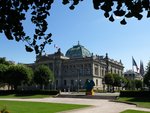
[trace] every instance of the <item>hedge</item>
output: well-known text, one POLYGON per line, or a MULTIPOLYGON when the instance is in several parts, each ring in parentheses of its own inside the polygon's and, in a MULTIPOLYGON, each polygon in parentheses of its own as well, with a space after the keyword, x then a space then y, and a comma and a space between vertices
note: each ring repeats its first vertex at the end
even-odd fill
POLYGON ((26 95, 56 95, 60 92, 56 91, 52 91, 42 90, 0 90, 0 95, 8 95, 12 94, 21 95, 19 96, 23 95, 21 96, 26 95))
POLYGON ((120 97, 149 97, 150 99, 150 91, 120 91, 120 97))

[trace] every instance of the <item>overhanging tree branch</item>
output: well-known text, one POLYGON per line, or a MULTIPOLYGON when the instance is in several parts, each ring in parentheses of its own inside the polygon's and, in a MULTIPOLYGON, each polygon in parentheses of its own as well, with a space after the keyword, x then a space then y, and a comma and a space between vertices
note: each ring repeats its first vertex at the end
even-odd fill
MULTIPOLYGON (((46 34, 48 23, 45 19, 50 15, 50 11, 52 4, 55 0, 0 0, 0 33, 4 33, 8 40, 13 40, 14 38, 17 42, 20 41, 26 42, 26 51, 30 52, 35 51, 36 54, 42 54, 46 45, 47 44, 51 44, 52 40, 51 38, 52 34, 50 33, 46 34), (31 22, 36 26, 35 29, 33 37, 29 36, 28 37, 24 31, 24 27, 22 24, 25 19, 26 21, 26 14, 29 10, 30 8, 31 14, 31 22)), ((109 21, 114 22, 116 18, 114 17, 121 17, 122 20, 119 22, 123 25, 127 24, 126 19, 134 17, 141 21, 145 11, 147 14, 147 18, 149 18, 150 16, 150 1, 148 0, 92 0, 94 9, 97 10, 104 11, 104 17, 108 18, 109 21)), ((72 4, 69 6, 70 10, 74 10, 75 6, 79 4, 79 3, 84 0, 62 0, 62 4, 66 5, 67 4, 72 4)))

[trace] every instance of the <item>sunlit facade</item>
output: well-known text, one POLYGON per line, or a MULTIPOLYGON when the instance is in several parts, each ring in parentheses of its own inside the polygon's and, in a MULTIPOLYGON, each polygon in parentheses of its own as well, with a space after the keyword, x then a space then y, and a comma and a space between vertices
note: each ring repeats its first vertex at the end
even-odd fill
POLYGON ((36 57, 36 60, 34 64, 31 65, 34 66, 41 64, 47 65, 54 73, 55 77, 55 81, 53 84, 56 89, 65 90, 69 90, 71 91, 79 89, 84 89, 84 86, 85 82, 87 79, 92 80, 95 82, 95 89, 103 89, 103 85, 104 85, 103 79, 106 73, 116 73, 120 75, 120 77, 123 73, 124 66, 123 65, 121 61, 121 59, 119 62, 109 58, 107 53, 105 56, 94 55, 88 50, 83 46, 78 43, 78 44, 67 50, 66 54, 61 53, 61 52, 60 48, 56 53, 47 55, 39 56, 36 57))

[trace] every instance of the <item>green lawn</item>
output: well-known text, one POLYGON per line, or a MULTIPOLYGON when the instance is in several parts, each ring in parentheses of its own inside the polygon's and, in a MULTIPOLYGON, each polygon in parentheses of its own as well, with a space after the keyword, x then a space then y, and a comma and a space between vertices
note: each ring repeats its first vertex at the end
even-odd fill
POLYGON ((133 98, 123 97, 118 97, 120 98, 116 101, 127 102, 132 103, 137 105, 139 107, 150 108, 150 98, 135 98, 131 97, 133 98))
POLYGON ((120 113, 150 113, 150 112, 143 111, 131 110, 126 110, 120 113))
POLYGON ((0 100, 0 104, 1 108, 4 106, 6 106, 7 110, 11 113, 55 113, 57 112, 69 110, 82 108, 86 107, 90 107, 87 105, 82 105, 68 104, 64 104, 50 103, 34 102, 28 102, 12 101, 4 101, 0 100))
POLYGON ((42 98, 51 97, 53 96, 47 95, 32 95, 20 96, 13 94, 9 95, 0 95, 0 98, 42 98))

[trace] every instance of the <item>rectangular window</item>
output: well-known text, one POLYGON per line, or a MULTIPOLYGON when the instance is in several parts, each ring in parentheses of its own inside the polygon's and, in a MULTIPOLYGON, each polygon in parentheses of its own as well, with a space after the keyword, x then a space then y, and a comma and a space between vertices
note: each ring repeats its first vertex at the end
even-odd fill
POLYGON ((64 80, 64 86, 67 86, 67 82, 68 81, 64 80))
POLYGON ((71 80, 71 86, 74 86, 74 80, 71 80))
POLYGON ((104 70, 102 68, 101 72, 102 70, 102 76, 104 76, 104 70))
POLYGON ((95 67, 95 75, 98 75, 98 67, 95 67))
POLYGON ((56 80, 56 86, 58 86, 58 80, 56 80))

